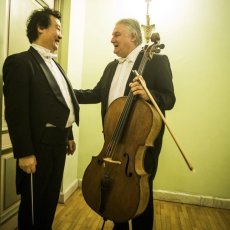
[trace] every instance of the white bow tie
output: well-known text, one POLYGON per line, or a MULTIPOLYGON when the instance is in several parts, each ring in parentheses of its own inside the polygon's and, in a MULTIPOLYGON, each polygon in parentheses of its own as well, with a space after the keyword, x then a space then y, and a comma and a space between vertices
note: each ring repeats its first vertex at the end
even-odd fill
POLYGON ((49 53, 47 52, 43 54, 45 58, 51 59, 56 58, 57 58, 57 54, 51 53, 52 52, 49 53))
POLYGON ((57 58, 57 54, 56 53, 52 53, 48 51, 44 50, 39 50, 39 53, 45 58, 50 59, 57 58))
POLYGON ((119 58, 118 60, 119 64, 126 62, 125 61, 129 62, 133 62, 128 58, 119 58))

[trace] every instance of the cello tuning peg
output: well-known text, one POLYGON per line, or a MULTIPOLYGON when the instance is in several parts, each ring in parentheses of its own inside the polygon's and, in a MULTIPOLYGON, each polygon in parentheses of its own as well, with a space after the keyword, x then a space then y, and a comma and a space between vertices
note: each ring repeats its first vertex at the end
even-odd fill
POLYGON ((164 44, 160 44, 159 47, 160 49, 164 49, 165 47, 165 45, 164 44))
POLYGON ((160 37, 159 33, 155 32, 157 33, 153 33, 151 36, 151 41, 155 43, 159 42, 160 41, 160 37))

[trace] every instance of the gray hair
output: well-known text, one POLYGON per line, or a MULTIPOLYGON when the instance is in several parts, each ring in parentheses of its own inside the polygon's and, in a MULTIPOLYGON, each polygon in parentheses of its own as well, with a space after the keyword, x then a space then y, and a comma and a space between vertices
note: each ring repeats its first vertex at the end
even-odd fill
POLYGON ((129 18, 125 19, 123 19, 119 20, 116 24, 122 24, 126 26, 132 35, 133 33, 136 37, 136 44, 137 46, 141 44, 142 42, 142 35, 140 26, 139 22, 135 19, 129 18))

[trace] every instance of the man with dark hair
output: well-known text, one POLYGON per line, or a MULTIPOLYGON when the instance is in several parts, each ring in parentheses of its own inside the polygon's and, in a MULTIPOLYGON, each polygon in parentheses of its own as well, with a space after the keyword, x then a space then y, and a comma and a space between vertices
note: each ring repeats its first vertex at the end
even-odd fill
POLYGON ((4 84, 3 88, 5 103, 5 116, 8 127, 13 149, 14 156, 17 160, 16 177, 16 183, 17 193, 21 195, 21 199, 18 216, 18 228, 21 230, 34 229, 45 230, 52 229, 52 225, 59 196, 65 161, 66 154, 73 154, 76 147, 72 132, 72 125, 74 122, 79 123, 79 106, 70 83, 66 77, 64 72, 60 65, 52 59, 62 37, 60 20, 61 16, 59 12, 47 8, 39 10, 36 10, 32 13, 27 22, 27 35, 31 45, 28 51, 12 55, 6 58, 3 68, 3 78, 4 84))
MULTIPOLYGON (((137 77, 132 74, 132 70, 137 70, 141 62, 144 53, 141 46, 142 40, 142 36, 140 26, 137 20, 133 19, 122 19, 117 22, 113 31, 111 42, 114 47, 114 52, 119 58, 109 63, 106 67, 101 78, 97 84, 93 89, 79 90, 74 90, 78 100, 81 104, 97 103, 101 103, 101 112, 103 124, 107 108, 117 97, 127 96, 130 90, 137 96, 149 102, 149 97, 139 82, 137 77)), ((143 72, 143 79, 147 86, 151 94, 158 104, 163 114, 165 114, 165 110, 169 110, 173 108, 176 99, 175 97, 172 79, 172 74, 169 61, 166 55, 155 54, 153 58, 148 61, 143 72)), ((145 169, 149 175, 149 189, 150 197, 146 208, 144 212, 138 216, 132 219, 132 230, 152 230, 153 226, 153 180, 157 171, 158 159, 161 149, 164 130, 164 123, 155 141, 154 147, 148 147, 145 153, 144 164, 145 169)), ((128 221, 124 223, 114 223, 114 229, 119 230, 128 230, 129 226, 128 221)), ((120 164, 124 164, 125 161, 120 164)))

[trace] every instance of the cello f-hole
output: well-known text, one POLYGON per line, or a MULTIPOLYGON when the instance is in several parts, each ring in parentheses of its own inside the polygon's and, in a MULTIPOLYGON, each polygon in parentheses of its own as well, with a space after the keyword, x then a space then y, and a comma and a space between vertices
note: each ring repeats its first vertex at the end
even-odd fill
POLYGON ((97 161, 98 164, 101 165, 102 165, 103 161, 103 159, 98 158, 97 161))
POLYGON ((133 175, 132 172, 128 172, 129 164, 130 158, 129 160, 129 155, 126 153, 124 153, 123 156, 127 158, 125 169, 125 174, 127 177, 131 177, 133 175))

